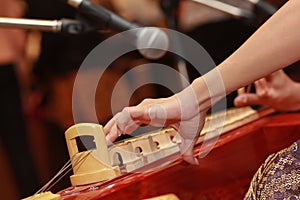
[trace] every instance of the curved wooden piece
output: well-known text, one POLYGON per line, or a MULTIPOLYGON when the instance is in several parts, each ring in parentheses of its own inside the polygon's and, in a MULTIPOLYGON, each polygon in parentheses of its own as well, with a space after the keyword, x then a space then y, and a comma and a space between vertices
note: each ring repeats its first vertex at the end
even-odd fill
MULTIPOLYGON (((71 187, 59 192, 63 199, 98 199, 105 200, 124 199, 139 200, 170 193, 177 195, 181 200, 204 199, 242 199, 248 188, 251 179, 255 172, 268 155, 290 145, 295 141, 300 138, 300 113, 287 113, 285 114, 275 115, 261 118, 253 122, 226 133, 221 136, 211 152, 203 158, 199 159, 200 164, 197 166, 190 165, 184 162, 178 154, 171 155, 142 168, 137 171, 123 175, 112 180, 96 184, 78 187, 71 187)), ((196 155, 200 151, 201 143, 195 149, 196 155)))

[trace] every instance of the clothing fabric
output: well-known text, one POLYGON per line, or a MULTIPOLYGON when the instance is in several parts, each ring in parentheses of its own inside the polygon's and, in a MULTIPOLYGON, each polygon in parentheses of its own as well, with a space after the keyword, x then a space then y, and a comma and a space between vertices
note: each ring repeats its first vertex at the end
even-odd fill
POLYGON ((300 199, 300 139, 289 147, 282 150, 276 153, 270 155, 260 167, 252 179, 250 187, 244 199, 247 200, 257 200, 255 199, 269 200, 273 199, 280 200, 296 200, 300 199))

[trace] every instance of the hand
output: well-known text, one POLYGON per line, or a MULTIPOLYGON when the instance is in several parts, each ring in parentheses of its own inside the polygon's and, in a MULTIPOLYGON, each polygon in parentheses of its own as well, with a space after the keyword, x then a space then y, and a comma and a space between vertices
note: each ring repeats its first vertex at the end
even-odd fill
POLYGON ((146 99, 136 106, 123 108, 123 111, 115 115, 106 125, 104 129, 108 142, 113 142, 116 138, 122 134, 128 134, 135 130, 139 125, 144 124, 160 127, 171 127, 178 131, 182 139, 180 147, 183 159, 192 164, 198 164, 198 161, 194 157, 193 149, 195 142, 198 137, 203 126, 206 114, 206 111, 199 111, 198 102, 192 89, 188 87, 188 88, 179 93, 167 98, 155 99, 146 99))
POLYGON ((234 100, 234 104, 237 106, 261 105, 265 106, 269 106, 274 108, 279 111, 295 111, 300 109, 300 94, 299 92, 300 88, 300 84, 295 82, 288 77, 281 69, 264 78, 260 79, 254 83, 255 85, 256 93, 245 93, 240 95, 234 100))

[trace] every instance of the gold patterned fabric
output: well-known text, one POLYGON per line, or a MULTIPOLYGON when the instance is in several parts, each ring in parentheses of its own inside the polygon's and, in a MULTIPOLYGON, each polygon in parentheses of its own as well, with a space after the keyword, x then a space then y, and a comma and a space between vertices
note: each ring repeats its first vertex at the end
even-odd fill
POLYGON ((266 160, 260 167, 252 179, 250 187, 244 199, 245 200, 269 200, 273 199, 284 200, 296 200, 300 199, 300 140, 293 144, 289 147, 280 151, 269 156, 266 160))

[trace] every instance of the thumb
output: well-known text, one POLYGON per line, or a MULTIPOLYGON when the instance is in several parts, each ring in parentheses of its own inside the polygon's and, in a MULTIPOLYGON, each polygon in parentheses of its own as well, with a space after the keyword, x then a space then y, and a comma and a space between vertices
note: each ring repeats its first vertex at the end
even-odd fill
POLYGON ((249 93, 245 94, 242 94, 238 96, 234 99, 234 105, 239 107, 243 106, 260 105, 262 104, 262 99, 257 94, 253 93, 249 93))

